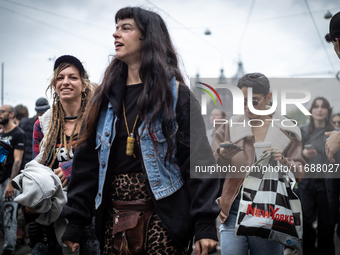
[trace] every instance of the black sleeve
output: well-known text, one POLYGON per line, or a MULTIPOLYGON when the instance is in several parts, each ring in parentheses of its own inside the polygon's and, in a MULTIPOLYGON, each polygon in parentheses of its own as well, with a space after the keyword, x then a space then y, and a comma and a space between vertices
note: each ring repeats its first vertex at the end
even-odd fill
POLYGON ((25 140, 26 138, 25 133, 21 128, 17 127, 16 133, 15 136, 15 140, 13 144, 12 143, 13 149, 24 150, 25 146, 25 140))
POLYGON ((98 188, 98 176, 99 169, 98 158, 98 154, 95 148, 95 136, 96 132, 94 128, 93 133, 87 141, 79 147, 76 150, 73 161, 72 170, 72 176, 70 184, 69 184, 67 193, 68 201, 63 208, 62 214, 69 222, 66 230, 61 240, 68 240, 79 244, 83 238, 84 230, 84 226, 91 224, 92 214, 95 198, 98 188))
POLYGON ((205 124, 201 114, 200 105, 196 98, 186 86, 180 86, 178 102, 176 112, 179 129, 177 140, 177 149, 176 158, 178 159, 185 182, 186 188, 189 192, 191 199, 190 213, 196 223, 195 228, 195 241, 200 239, 207 238, 218 240, 216 231, 215 220, 219 214, 220 208, 215 200, 218 196, 220 182, 218 178, 213 178, 207 173, 199 178, 195 178, 193 172, 195 168, 195 164, 205 165, 207 166, 216 165, 212 150, 209 144, 206 134, 205 124), (192 173, 190 177, 190 170, 192 173))

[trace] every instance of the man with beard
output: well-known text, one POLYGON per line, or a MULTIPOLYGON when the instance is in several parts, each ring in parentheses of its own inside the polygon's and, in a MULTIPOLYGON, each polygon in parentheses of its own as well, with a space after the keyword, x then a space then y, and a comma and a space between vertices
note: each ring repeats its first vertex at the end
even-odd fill
POLYGON ((3 125, 3 130, 0 134, 0 139, 7 141, 11 144, 12 148, 9 152, 4 166, 0 168, 0 229, 3 231, 5 240, 3 248, 3 255, 15 254, 14 253, 17 235, 17 217, 16 219, 18 204, 13 201, 16 195, 16 192, 11 183, 11 180, 19 173, 24 150, 25 136, 25 132, 14 123, 15 114, 15 110, 12 106, 6 105, 0 106, 0 124, 3 125), (11 211, 7 209, 11 207, 11 211))

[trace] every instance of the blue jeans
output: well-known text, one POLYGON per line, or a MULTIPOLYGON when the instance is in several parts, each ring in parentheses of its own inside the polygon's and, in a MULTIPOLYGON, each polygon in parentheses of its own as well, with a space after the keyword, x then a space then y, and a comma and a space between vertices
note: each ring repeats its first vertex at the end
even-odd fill
POLYGON ((283 255, 284 251, 284 247, 282 244, 258 237, 244 236, 235 236, 235 226, 240 199, 236 198, 231 207, 228 218, 225 223, 220 226, 220 233, 221 255, 248 255, 248 250, 250 250, 250 255, 283 255))
POLYGON ((18 203, 13 201, 14 197, 18 195, 18 191, 15 189, 15 196, 10 199, 5 199, 5 191, 9 181, 9 178, 2 183, 0 183, 0 229, 4 234, 4 243, 3 250, 14 251, 16 243, 17 237, 17 215, 18 203))

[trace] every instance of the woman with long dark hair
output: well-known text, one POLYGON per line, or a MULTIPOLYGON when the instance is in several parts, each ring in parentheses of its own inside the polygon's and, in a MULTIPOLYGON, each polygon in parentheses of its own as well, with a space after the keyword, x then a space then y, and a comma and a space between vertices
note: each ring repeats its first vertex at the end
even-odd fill
POLYGON ((68 192, 68 203, 64 206, 63 215, 70 221, 62 239, 71 249, 76 250, 83 234, 83 227, 90 222, 92 206, 96 208, 96 229, 104 254, 183 254, 191 248, 190 241, 195 235, 195 254, 205 254, 217 244, 217 236, 214 222, 219 210, 218 206, 215 202, 219 185, 218 179, 206 179, 190 178, 190 154, 196 153, 197 149, 207 148, 207 152, 201 158, 201 164, 211 165, 215 163, 205 132, 204 124, 197 101, 184 84, 183 78, 179 69, 177 57, 164 21, 158 14, 136 7, 127 7, 119 10, 115 16, 116 30, 114 34, 116 54, 105 72, 102 84, 96 89, 84 119, 80 140, 81 144, 77 149, 73 163, 72 179, 68 192), (194 131, 190 133, 190 119, 194 119, 197 124, 194 131))
MULTIPOLYGON (((324 173, 317 171, 311 171, 318 166, 324 169, 326 168, 331 169, 332 164, 327 157, 325 151, 325 145, 327 137, 324 133, 335 130, 333 124, 331 123, 332 109, 328 100, 322 97, 317 97, 313 102, 310 108, 311 115, 308 124, 301 127, 304 149, 303 156, 307 163, 307 167, 312 169, 306 172, 305 178, 300 181, 299 185, 299 189, 303 212, 303 248, 304 254, 335 254, 334 239, 334 229, 337 218, 339 205, 339 183, 338 179, 330 178, 324 173), (317 219, 317 231, 312 225, 317 219), (317 248, 315 245, 317 239, 317 248)), ((335 163, 340 163, 340 151, 334 154, 335 163)))

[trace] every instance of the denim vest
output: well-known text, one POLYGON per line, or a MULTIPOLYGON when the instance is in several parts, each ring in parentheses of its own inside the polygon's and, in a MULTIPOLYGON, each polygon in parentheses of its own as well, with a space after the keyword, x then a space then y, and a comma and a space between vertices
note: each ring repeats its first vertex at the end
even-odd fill
MULTIPOLYGON (((147 174, 151 190, 156 200, 158 200, 169 196, 181 188, 184 182, 179 168, 173 155, 172 164, 167 163, 167 168, 164 164, 164 161, 168 145, 162 131, 161 120, 157 120, 154 131, 150 136, 148 128, 150 123, 147 123, 145 128, 143 131, 142 128, 144 123, 138 128, 138 132, 140 139, 140 144, 142 160, 147 174), (153 142, 154 140, 157 144, 157 148, 154 147, 153 142)), ((116 134, 116 127, 117 117, 112 107, 111 103, 109 103, 107 108, 102 113, 97 127, 96 144, 96 149, 98 152, 99 170, 98 187, 98 192, 95 201, 95 206, 97 210, 102 201, 102 197, 109 158, 111 145, 112 145, 116 134)), ((174 109, 176 109, 177 97, 177 87, 175 77, 170 82, 171 87, 174 98, 174 109)), ((176 146, 175 134, 178 128, 177 122, 173 124, 174 128, 172 138, 176 146)), ((176 151, 172 154, 175 155, 176 151)))

